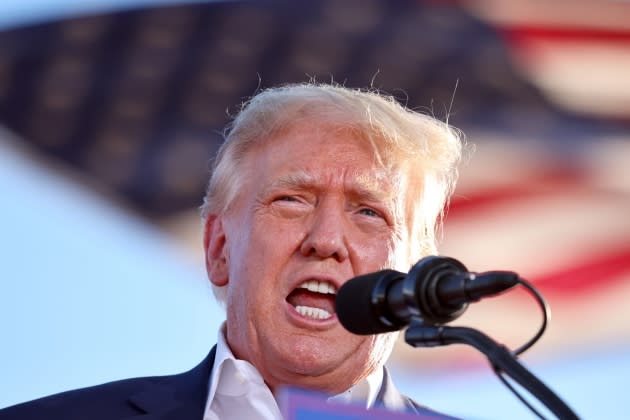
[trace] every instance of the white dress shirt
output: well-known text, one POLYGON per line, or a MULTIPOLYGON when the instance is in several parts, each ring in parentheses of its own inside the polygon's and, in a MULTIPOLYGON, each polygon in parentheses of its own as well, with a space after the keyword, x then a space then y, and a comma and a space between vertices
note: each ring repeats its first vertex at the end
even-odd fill
MULTIPOLYGON (((237 360, 227 344, 224 333, 225 329, 225 323, 220 329, 218 335, 215 360, 209 382, 209 391, 203 420, 250 419, 281 420, 282 418, 276 399, 258 371, 253 365, 244 360, 237 360)), ((378 370, 348 390, 329 399, 336 402, 346 402, 359 403, 368 408, 372 406, 380 389, 383 378, 382 368, 378 370)))

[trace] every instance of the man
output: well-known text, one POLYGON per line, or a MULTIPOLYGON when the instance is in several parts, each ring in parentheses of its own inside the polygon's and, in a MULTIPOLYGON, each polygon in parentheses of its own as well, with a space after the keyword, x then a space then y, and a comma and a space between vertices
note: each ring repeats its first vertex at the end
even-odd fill
POLYGON ((189 372, 173 376, 130 379, 48 397, 0 411, 0 419, 120 419, 143 414, 156 419, 281 418, 275 395, 283 384, 323 392, 334 400, 358 402, 366 407, 378 406, 424 414, 433 413, 397 392, 384 366, 394 346, 396 333, 360 337, 347 332, 335 318, 334 293, 349 278, 387 268, 405 271, 419 258, 435 252, 435 233, 440 215, 454 184, 461 145, 457 133, 449 126, 430 117, 407 110, 391 98, 375 93, 328 85, 304 84, 265 90, 246 103, 233 122, 216 159, 202 211, 206 267, 217 298, 226 305, 226 321, 218 335, 218 342, 204 362, 189 372))

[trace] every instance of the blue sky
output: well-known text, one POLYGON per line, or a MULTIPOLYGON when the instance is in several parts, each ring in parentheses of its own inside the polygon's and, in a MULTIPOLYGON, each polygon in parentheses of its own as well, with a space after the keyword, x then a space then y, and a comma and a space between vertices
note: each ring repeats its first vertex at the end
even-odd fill
POLYGON ((154 5, 170 5, 178 3, 196 3, 218 1, 217 0, 115 0, 4 0, 0 2, 0 29, 13 27, 27 24, 31 24, 67 16, 95 13, 154 5))
POLYGON ((0 351, 0 406, 63 390, 130 376, 178 372, 189 369, 202 359, 215 341, 216 330, 223 318, 223 311, 215 303, 201 262, 193 263, 164 235, 142 221, 117 209, 87 190, 22 157, 0 140, 0 194, 3 198, 0 210, 0 256, 0 330, 3 336, 0 351))

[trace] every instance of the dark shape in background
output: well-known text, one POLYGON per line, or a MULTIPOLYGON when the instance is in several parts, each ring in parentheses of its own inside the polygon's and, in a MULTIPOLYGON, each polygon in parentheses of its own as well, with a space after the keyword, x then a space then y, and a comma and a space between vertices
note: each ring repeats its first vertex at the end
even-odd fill
POLYGON ((0 32, 0 121, 47 155, 54 156, 93 179, 103 190, 150 219, 160 219, 199 205, 209 175, 209 159, 222 141, 221 130, 242 101, 264 87, 308 80, 333 81, 354 87, 374 87, 391 93, 403 103, 435 115, 466 131, 471 126, 556 140, 558 147, 594 132, 624 130, 601 121, 570 115, 551 106, 537 90, 517 75, 508 58, 505 45, 493 29, 470 16, 454 2, 365 0, 361 1, 286 1, 207 3, 144 9, 71 19, 0 32), (531 125, 532 117, 541 123, 531 125))

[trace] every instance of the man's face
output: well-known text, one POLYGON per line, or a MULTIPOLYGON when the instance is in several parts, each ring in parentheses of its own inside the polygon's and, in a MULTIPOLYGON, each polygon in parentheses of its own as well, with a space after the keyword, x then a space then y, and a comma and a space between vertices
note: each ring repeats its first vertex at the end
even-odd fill
POLYGON ((341 392, 380 367, 390 354, 396 335, 357 336, 345 331, 334 314, 334 292, 351 277, 387 268, 408 269, 410 258, 407 245, 411 239, 410 222, 405 197, 409 191, 418 191, 418 185, 410 185, 406 170, 401 165, 395 168, 397 178, 379 166, 369 145, 345 131, 321 130, 312 125, 301 125, 284 132, 250 152, 243 165, 243 183, 235 199, 224 214, 211 218, 206 227, 207 266, 214 285, 227 287, 227 341, 237 358, 248 360, 256 366, 272 389, 281 384, 291 384, 331 392, 341 392))

